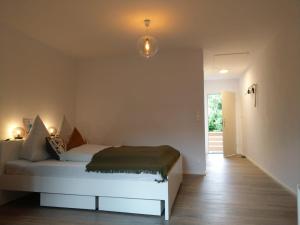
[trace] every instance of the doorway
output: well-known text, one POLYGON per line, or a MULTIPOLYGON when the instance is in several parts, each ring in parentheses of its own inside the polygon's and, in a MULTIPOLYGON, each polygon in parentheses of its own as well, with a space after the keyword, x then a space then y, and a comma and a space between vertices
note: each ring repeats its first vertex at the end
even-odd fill
POLYGON ((239 91, 239 80, 219 80, 205 80, 204 87, 204 93, 205 99, 204 103, 205 111, 205 148, 206 154, 221 154, 225 157, 229 157, 237 154, 241 150, 238 147, 241 140, 239 134, 241 122, 240 119, 241 119, 239 99, 239 95, 237 94, 239 91))
POLYGON ((208 153, 211 154, 223 154, 223 123, 222 102, 222 97, 220 93, 216 93, 218 94, 208 94, 207 104, 208 114, 208 153))

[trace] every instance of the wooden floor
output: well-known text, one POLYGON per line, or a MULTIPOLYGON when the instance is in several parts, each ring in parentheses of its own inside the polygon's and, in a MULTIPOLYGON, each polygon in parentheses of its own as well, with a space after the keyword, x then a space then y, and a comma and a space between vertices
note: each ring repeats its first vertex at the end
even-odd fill
POLYGON ((38 195, 34 195, 7 205, 0 207, 0 224, 11 225, 84 225, 88 224, 127 225, 156 225, 160 224, 187 225, 297 225, 296 206, 296 198, 285 190, 247 160, 241 158, 223 159, 222 155, 209 155, 207 176, 184 176, 184 181, 175 203, 170 222, 165 222, 162 217, 134 215, 78 210, 48 208, 38 207, 38 195))

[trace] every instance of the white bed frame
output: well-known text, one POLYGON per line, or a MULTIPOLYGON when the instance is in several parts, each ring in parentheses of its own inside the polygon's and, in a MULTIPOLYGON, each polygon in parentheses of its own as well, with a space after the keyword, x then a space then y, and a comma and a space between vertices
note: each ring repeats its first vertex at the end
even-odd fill
POLYGON ((70 178, 38 176, 10 175, 3 174, 4 163, 11 160, 16 160, 20 147, 20 142, 11 141, 4 143, 2 142, 0 146, 0 157, 1 161, 0 170, 0 190, 12 191, 36 192, 41 193, 41 206, 46 206, 72 208, 88 209, 118 212, 133 213, 152 215, 162 215, 163 209, 165 213, 165 220, 169 220, 173 204, 182 181, 182 158, 180 157, 168 173, 168 181, 160 183, 153 181, 118 180, 82 178, 70 178))

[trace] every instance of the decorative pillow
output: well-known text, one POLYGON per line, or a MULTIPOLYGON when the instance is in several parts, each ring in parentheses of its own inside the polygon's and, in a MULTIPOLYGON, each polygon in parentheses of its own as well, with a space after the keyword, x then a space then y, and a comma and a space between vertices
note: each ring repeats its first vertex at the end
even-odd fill
POLYGON ((59 135, 62 139, 63 140, 65 145, 67 145, 67 143, 68 143, 72 133, 73 129, 73 127, 66 118, 64 115, 61 125, 59 134, 59 135))
POLYGON ((46 146, 45 139, 49 134, 47 130, 40 117, 38 116, 37 116, 34 121, 31 129, 26 139, 23 144, 22 149, 20 152, 20 158, 25 159, 31 161, 41 161, 49 158, 50 156, 46 150, 46 146))
POLYGON ((60 137, 53 137, 49 136, 51 137, 46 137, 46 147, 48 152, 52 158, 59 160, 61 159, 61 155, 66 151, 66 148, 63 139, 60 137))
POLYGON ((80 146, 87 143, 83 137, 82 136, 78 129, 75 127, 72 133, 68 143, 67 146, 67 150, 69 150, 76 147, 80 146))

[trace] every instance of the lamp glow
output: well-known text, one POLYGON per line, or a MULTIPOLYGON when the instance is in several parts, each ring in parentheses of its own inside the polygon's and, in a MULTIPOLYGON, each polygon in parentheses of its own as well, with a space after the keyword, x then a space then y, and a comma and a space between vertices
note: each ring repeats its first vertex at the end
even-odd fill
POLYGON ((228 73, 230 71, 226 69, 221 69, 219 72, 219 73, 224 74, 228 73))
POLYGON ((144 46, 145 50, 145 51, 149 52, 150 48, 150 46, 149 39, 146 39, 145 42, 145 48, 144 46))
POLYGON ((24 128, 20 127, 17 127, 13 129, 12 134, 14 139, 23 139, 25 135, 25 131, 24 128))
POLYGON ((57 133, 57 129, 54 127, 50 127, 49 126, 48 131, 50 135, 51 136, 55 136, 57 133))

